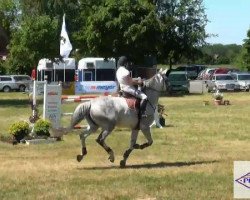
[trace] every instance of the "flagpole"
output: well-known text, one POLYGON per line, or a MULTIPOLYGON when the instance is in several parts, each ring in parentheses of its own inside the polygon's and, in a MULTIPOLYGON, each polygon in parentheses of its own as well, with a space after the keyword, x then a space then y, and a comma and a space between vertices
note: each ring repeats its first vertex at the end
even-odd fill
POLYGON ((64 62, 64 83, 65 81, 65 60, 64 62))
POLYGON ((57 82, 55 80, 56 76, 55 71, 56 73, 54 62, 53 65, 54 78, 53 82, 57 82))
POLYGON ((64 83, 66 79, 66 68, 65 59, 68 58, 69 55, 72 49, 72 46, 69 39, 66 28, 65 17, 65 13, 63 16, 63 20, 61 32, 60 47, 60 54, 64 60, 64 83))

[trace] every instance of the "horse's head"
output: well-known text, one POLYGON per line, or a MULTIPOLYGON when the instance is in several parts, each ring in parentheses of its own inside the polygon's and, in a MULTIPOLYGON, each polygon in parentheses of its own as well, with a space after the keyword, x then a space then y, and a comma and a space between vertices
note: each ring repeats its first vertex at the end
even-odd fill
POLYGON ((156 74, 151 78, 145 81, 144 84, 147 88, 150 88, 154 90, 159 92, 164 91, 166 91, 168 82, 167 79, 166 72, 167 74, 167 69, 165 70, 160 69, 157 74, 156 74))

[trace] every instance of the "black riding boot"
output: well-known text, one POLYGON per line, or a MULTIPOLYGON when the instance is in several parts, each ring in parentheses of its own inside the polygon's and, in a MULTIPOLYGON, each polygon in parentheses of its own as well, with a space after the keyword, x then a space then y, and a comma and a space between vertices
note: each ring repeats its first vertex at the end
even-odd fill
POLYGON ((149 100, 145 99, 142 99, 140 103, 140 111, 141 115, 140 115, 143 119, 143 117, 147 117, 146 111, 147 101, 149 100))

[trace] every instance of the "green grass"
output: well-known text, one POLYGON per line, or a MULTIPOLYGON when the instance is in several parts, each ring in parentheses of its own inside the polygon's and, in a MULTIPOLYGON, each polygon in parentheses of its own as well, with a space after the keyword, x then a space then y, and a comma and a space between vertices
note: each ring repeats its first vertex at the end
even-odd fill
MULTIPOLYGON (((166 122, 168 126, 163 129, 152 128, 154 143, 148 149, 133 151, 127 162, 127 168, 123 169, 118 168, 124 150, 129 146, 130 134, 127 129, 117 129, 107 138, 107 142, 114 150, 116 157, 115 163, 109 163, 107 153, 94 142, 98 134, 91 135, 87 140, 88 154, 81 163, 77 163, 75 157, 80 151, 80 142, 76 132, 63 137, 64 141, 53 144, 31 145, 32 146, 20 145, 13 146, 7 143, 0 142, 0 199, 119 199, 123 200, 130 199, 225 199, 233 199, 233 160, 250 160, 248 142, 250 138, 249 132, 250 128, 250 93, 224 93, 224 98, 230 100, 231 106, 214 106, 211 94, 201 95, 191 95, 179 97, 160 97, 160 103, 165 105, 168 116, 166 122), (209 106, 202 106, 205 100, 209 101, 209 106)), ((21 119, 26 120, 32 114, 26 95, 19 93, 12 93, 8 94, 0 93, 0 121, 1 127, 0 134, 6 134, 10 124, 21 119)), ((77 104, 63 106, 64 111, 72 111, 77 104)), ((140 134, 138 140, 140 144, 145 141, 144 137, 140 134)), ((62 120, 64 125, 69 124, 69 117, 62 120)))

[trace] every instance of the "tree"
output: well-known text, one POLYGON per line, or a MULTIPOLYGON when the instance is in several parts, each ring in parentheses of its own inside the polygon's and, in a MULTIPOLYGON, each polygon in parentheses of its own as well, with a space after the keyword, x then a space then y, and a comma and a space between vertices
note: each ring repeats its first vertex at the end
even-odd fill
POLYGON ((1 40, 0 47, 0 52, 2 51, 6 51, 6 47, 8 44, 11 38, 11 35, 12 31, 16 29, 20 14, 19 16, 18 11, 18 5, 19 7, 18 1, 14 0, 0 0, 0 42, 1 40))
POLYGON ((250 28, 247 32, 247 37, 244 41, 243 47, 236 60, 235 63, 240 66, 241 69, 245 70, 250 71, 250 28))
POLYGON ((59 56, 59 41, 58 24, 58 20, 52 19, 48 16, 35 16, 31 18, 28 17, 23 20, 17 32, 13 34, 13 38, 11 41, 9 49, 10 51, 10 56, 8 60, 9 67, 11 66, 9 70, 16 73, 26 73, 30 72, 33 67, 37 65, 38 61, 42 58, 54 58, 59 56))
POLYGON ((203 63, 208 64, 230 64, 234 63, 236 58, 240 52, 242 47, 241 45, 231 44, 226 45, 220 44, 214 44, 212 45, 206 45, 201 48, 201 50, 203 54, 204 55, 200 57, 200 61, 203 63))
POLYGON ((191 59, 195 59, 195 55, 199 54, 198 47, 205 43, 205 39, 207 35, 205 32, 205 27, 207 20, 202 2, 202 0, 173 0, 143 1, 127 0, 122 1, 108 0, 104 1, 100 1, 98 5, 90 7, 90 16, 82 15, 84 23, 76 40, 81 41, 82 47, 78 47, 82 50, 83 55, 94 55, 106 57, 116 57, 124 54, 132 56, 137 61, 148 55, 157 56, 161 61, 174 62, 178 61, 183 56, 191 59))
POLYGON ((234 65, 239 67, 240 69, 244 71, 247 70, 245 71, 250 71, 250 64, 249 66, 250 60, 247 55, 247 49, 243 46, 240 53, 237 56, 234 61, 234 65))
POLYGON ((28 73, 31 68, 37 64, 38 60, 45 57, 50 58, 59 57, 59 36, 63 13, 66 13, 66 21, 68 33, 73 47, 72 55, 79 57, 86 56, 115 57, 122 55, 127 55, 133 58, 136 63, 143 63, 144 56, 157 56, 160 61, 166 61, 170 63, 176 62, 183 57, 193 60, 199 51, 198 47, 202 45, 206 36, 205 27, 207 20, 201 0, 125 0, 121 1, 113 0, 41 0, 34 1, 28 0, 7 0, 20 2, 19 11, 15 14, 20 14, 20 20, 16 25, 16 31, 13 32, 13 37, 9 46, 10 55, 8 63, 11 71, 22 72, 28 73))
POLYGON ((12 31, 16 29, 20 18, 19 9, 19 5, 18 0, 0 0, 0 25, 4 30, 8 37, 10 38, 11 34, 12 31))
POLYGON ((48 58, 52 59, 60 57, 59 52, 60 33, 62 21, 62 17, 65 12, 66 14, 66 19, 72 19, 69 27, 74 31, 76 31, 77 23, 74 16, 77 15, 77 4, 73 4, 78 0, 73 0, 69 1, 65 0, 38 0, 40 1, 20 0, 21 19, 18 28, 13 34, 13 37, 9 46, 9 52, 10 52, 7 64, 10 72, 19 73, 29 73, 33 67, 37 65, 38 61, 42 58, 48 58))
POLYGON ((69 14, 72 11, 76 11, 79 4, 77 0, 35 0, 37 1, 31 0, 20 0, 21 4, 22 15, 25 16, 30 16, 47 15, 51 17, 51 18, 56 17, 60 17, 65 13, 69 14))
MULTIPOLYGON (((107 0, 105 2, 93 7, 92 14, 82 20, 86 22, 84 27, 82 27, 80 31, 82 34, 79 39, 81 40, 85 50, 84 54, 106 57, 117 57, 125 54, 133 58, 138 61, 145 55, 156 54, 156 48, 159 31, 160 31, 156 15, 154 11, 154 6, 145 1, 125 0, 123 1, 107 0)), ((86 17, 84 14, 83 17, 86 17)))
POLYGON ((154 2, 156 3, 158 16, 161 22, 162 36, 161 43, 159 51, 159 58, 162 60, 168 60, 171 68, 172 63, 180 60, 183 56, 191 60, 194 60, 197 53, 199 53, 199 47, 205 44, 205 38, 208 36, 205 31, 205 27, 208 21, 205 12, 202 0, 159 0, 154 2))
POLYGON ((9 40, 7 35, 5 31, 1 26, 0 24, 0 42, 1 40, 0 47, 0 52, 5 52, 6 51, 6 47, 8 43, 9 40))

